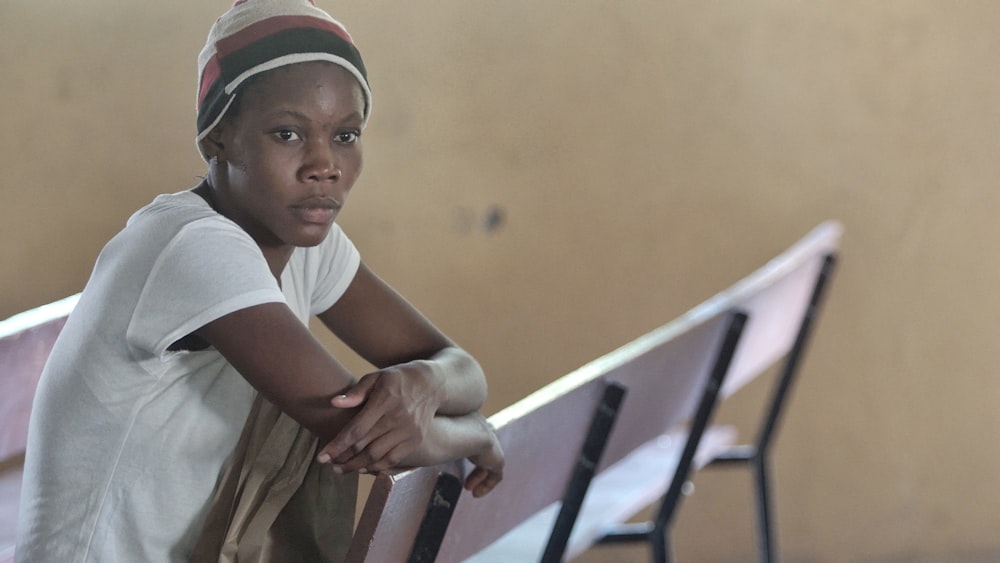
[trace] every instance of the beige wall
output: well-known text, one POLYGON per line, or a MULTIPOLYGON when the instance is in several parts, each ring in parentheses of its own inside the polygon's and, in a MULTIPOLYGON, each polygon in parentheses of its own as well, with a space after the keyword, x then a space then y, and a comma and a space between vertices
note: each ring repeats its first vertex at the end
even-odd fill
MULTIPOLYGON (((789 561, 869 561, 984 560, 1000 552, 997 534, 1000 396, 991 344, 1000 336, 998 246, 1000 119, 1000 5, 994 2, 728 1, 703 2, 544 0, 337 3, 319 0, 348 24, 367 60, 375 93, 374 118, 365 136, 367 167, 342 221, 373 266, 483 361, 492 379, 492 412, 552 379, 675 316, 743 276, 822 220, 836 217, 846 224, 843 263, 777 449, 777 498, 783 548, 789 561), (496 213, 504 218, 498 228, 487 228, 496 213)), ((0 202, 0 318, 80 290, 99 249, 132 212, 157 193, 188 188, 203 169, 193 146, 195 58, 211 21, 227 6, 226 0, 165 2, 10 0, 0 3, 0 202)), ((683 507, 676 540, 684 561, 750 561, 749 494, 746 475, 700 475, 697 492, 683 507)), ((721 413, 728 420, 747 420, 756 390, 721 413)))

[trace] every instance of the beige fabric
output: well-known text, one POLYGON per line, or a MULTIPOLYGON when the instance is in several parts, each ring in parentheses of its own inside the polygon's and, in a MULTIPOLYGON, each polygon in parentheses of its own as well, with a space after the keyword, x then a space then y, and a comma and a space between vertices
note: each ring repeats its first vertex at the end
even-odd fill
POLYGON ((328 466, 316 463, 317 439, 264 398, 257 396, 232 459, 218 486, 200 537, 190 560, 199 563, 279 563, 342 561, 351 539, 357 490, 357 475, 342 476, 333 473, 328 466))

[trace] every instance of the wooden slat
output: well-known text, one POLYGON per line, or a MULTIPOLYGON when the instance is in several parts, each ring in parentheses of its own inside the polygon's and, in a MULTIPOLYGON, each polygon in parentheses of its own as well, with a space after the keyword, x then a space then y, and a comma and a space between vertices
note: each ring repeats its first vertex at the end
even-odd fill
POLYGON ((32 403, 42 369, 55 341, 65 322, 68 315, 78 300, 78 296, 74 296, 0 321, 0 422, 0 461, 23 454, 26 444, 28 422, 32 403))
POLYGON ((23 472, 23 464, 31 408, 40 375, 54 343, 78 297, 74 296, 19 314, 0 322, 0 563, 12 562, 23 472))
POLYGON ((23 476, 23 466, 11 466, 0 470, 0 563, 4 562, 3 555, 4 551, 9 551, 12 557, 13 549, 16 538, 16 529, 20 496, 21 484, 23 476))
POLYGON ((722 392, 724 397, 730 395, 786 355, 792 346, 817 278, 826 256, 837 251, 842 233, 842 226, 833 220, 819 225, 790 248, 730 288, 709 300, 706 305, 713 307, 725 306, 738 308, 747 312, 750 318, 722 392))

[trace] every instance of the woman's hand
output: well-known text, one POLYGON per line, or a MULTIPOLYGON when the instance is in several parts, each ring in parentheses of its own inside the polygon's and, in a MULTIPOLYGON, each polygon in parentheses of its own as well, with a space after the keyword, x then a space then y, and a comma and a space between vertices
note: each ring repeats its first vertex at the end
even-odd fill
POLYGON ((491 430, 491 446, 489 450, 481 454, 475 455, 468 458, 476 467, 466 478, 464 488, 470 491, 474 497, 481 497, 491 492, 502 479, 505 460, 502 449, 496 436, 491 430))
POLYGON ((331 402, 332 407, 346 409, 361 407, 346 426, 318 453, 317 460, 322 463, 333 463, 335 471, 346 473, 355 471, 368 472, 380 472, 395 467, 419 448, 424 441, 443 398, 443 390, 428 362, 419 360, 386 368, 366 375, 353 387, 344 394, 334 397, 331 402))

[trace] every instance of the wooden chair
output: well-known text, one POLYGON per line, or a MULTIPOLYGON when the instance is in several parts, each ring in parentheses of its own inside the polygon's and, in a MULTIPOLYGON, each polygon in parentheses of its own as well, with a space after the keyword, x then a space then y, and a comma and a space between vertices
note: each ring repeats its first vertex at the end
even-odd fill
POLYGON ((77 295, 20 314, 0 322, 0 563, 6 563, 13 560, 14 545, 29 417, 36 387, 46 360, 70 312, 78 300, 77 295))
MULTIPOLYGON (((755 474, 758 539, 758 553, 761 561, 773 561, 777 553, 771 503, 769 495, 769 453, 777 426, 799 367, 833 267, 842 230, 837 222, 827 222, 817 227, 792 247, 728 290, 715 297, 705 305, 715 308, 737 308, 747 312, 750 317, 722 392, 723 397, 727 397, 759 375, 784 360, 784 364, 764 413, 756 441, 751 445, 731 445, 723 447, 712 459, 708 466, 742 466, 752 468, 755 474)), ((662 553, 658 545, 677 507, 672 499, 666 498, 661 505, 657 519, 649 523, 613 525, 598 542, 603 544, 648 541, 652 543, 655 561, 669 561, 670 553, 662 553)), ((613 435, 608 448, 615 447, 613 435)))
POLYGON ((617 513, 650 503, 667 490, 674 472, 663 468, 685 464, 702 465, 715 455, 705 444, 717 446, 731 442, 735 434, 719 430, 700 443, 702 451, 695 455, 699 440, 685 440, 691 432, 680 425, 700 414, 704 430, 746 318, 739 312, 703 307, 561 378, 491 417, 508 459, 504 481, 488 496, 477 500, 463 492, 460 499, 448 499, 442 491, 457 490, 453 481, 464 472, 459 463, 443 468, 422 468, 377 478, 363 511, 347 561, 557 561, 590 545, 596 533, 591 525, 580 535, 577 513, 583 516, 590 496, 586 489, 592 475, 601 468, 590 487, 600 480, 642 481, 645 485, 617 491, 617 513), (610 435, 620 437, 607 445, 601 461, 579 462, 600 397, 609 386, 621 386, 627 391, 610 435), (580 473, 583 465, 583 483, 573 475, 580 473), (425 516, 439 520, 435 527, 425 516))

